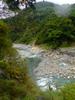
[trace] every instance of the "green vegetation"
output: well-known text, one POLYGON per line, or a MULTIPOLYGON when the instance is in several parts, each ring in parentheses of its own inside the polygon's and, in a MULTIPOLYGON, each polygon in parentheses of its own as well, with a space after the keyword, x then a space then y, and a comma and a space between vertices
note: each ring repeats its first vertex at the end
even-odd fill
MULTIPOLYGON (((32 81, 27 73, 26 63, 20 59, 17 55, 16 51, 12 48, 12 44, 8 36, 8 30, 9 30, 6 24, 2 21, 0 21, 0 100, 27 100, 25 99, 21 99, 23 98, 27 98, 27 96, 30 98, 33 96, 33 100, 35 100, 35 98, 39 92, 36 86, 35 85, 32 81), (37 92, 36 90, 37 89, 37 92)), ((30 100, 32 99, 28 99, 30 100)))
POLYGON ((59 90, 55 91, 49 90, 50 91, 46 91, 42 94, 43 96, 42 97, 43 99, 41 100, 75 100, 75 82, 74 84, 70 83, 72 84, 68 84, 63 87, 59 90))
POLYGON ((1 50, 0 57, 0 100, 41 100, 39 99, 44 100, 74 100, 75 98, 75 84, 70 84, 65 86, 59 90, 55 91, 50 90, 43 92, 39 90, 38 89, 34 83, 32 81, 27 73, 27 69, 25 63, 19 58, 15 58, 17 57, 17 53, 16 52, 11 46, 12 45, 11 41, 8 36, 9 35, 8 32, 9 29, 6 24, 2 21, 0 21, 0 40, 3 42, 0 42, 0 46, 2 51, 1 50), (13 50, 15 52, 12 52, 13 50), (6 28, 6 32, 5 30, 6 28), (8 39, 8 43, 7 41, 8 39), (11 52, 9 52, 10 50, 11 52))
POLYGON ((34 43, 37 45, 47 45, 48 47, 57 48, 63 46, 69 46, 75 43, 75 15, 74 8, 75 10, 75 5, 72 5, 72 8, 70 13, 69 16, 62 16, 58 17, 55 13, 54 8, 54 4, 45 2, 46 3, 37 3, 36 6, 36 11, 33 11, 33 10, 29 8, 25 10, 19 12, 19 14, 12 18, 4 19, 6 20, 2 21, 0 19, 0 100, 75 100, 75 84, 68 84, 56 91, 50 90, 44 92, 39 89, 32 80, 28 74, 27 67, 25 61, 19 57, 18 56, 16 50, 15 51, 12 47, 12 42, 20 42, 29 44, 30 43, 34 43))
POLYGON ((74 5, 71 5, 71 10, 69 15, 67 16, 60 16, 56 15, 55 10, 54 11, 55 4, 44 2, 45 3, 40 2, 35 5, 36 6, 36 10, 34 12, 33 10, 29 8, 25 10, 21 11, 20 11, 19 15, 15 16, 14 18, 6 19, 6 21, 11 27, 11 37, 12 41, 16 41, 29 44, 30 43, 35 43, 37 45, 48 45, 50 47, 55 48, 63 46, 70 46, 75 43, 75 23, 74 19, 75 19, 74 9, 74 5))
POLYGON ((68 85, 64 86, 65 87, 61 89, 63 98, 63 100, 74 100, 75 98, 75 84, 66 84, 68 85))

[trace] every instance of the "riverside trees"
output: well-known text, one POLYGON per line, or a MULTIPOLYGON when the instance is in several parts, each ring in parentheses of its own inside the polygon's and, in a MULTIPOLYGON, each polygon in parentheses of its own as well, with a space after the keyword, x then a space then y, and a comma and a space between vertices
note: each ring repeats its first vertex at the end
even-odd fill
MULTIPOLYGON (((32 99, 33 100, 35 100, 35 97, 37 94, 36 87, 33 83, 28 74, 26 66, 26 63, 24 63, 25 61, 23 62, 18 56, 16 51, 12 48, 12 44, 10 39, 8 35, 9 29, 7 26, 7 24, 6 24, 2 21, 0 21, 0 100, 26 100, 25 98, 32 98, 32 99), (35 93, 35 96, 34 95, 35 93)), ((32 100, 30 99, 28 99, 28 100, 32 100)))

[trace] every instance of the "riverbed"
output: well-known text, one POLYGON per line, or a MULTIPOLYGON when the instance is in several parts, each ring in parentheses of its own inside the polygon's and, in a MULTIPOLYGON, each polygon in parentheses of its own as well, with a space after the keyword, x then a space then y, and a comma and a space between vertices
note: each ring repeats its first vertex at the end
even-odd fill
POLYGON ((44 90, 49 88, 50 87, 54 90, 55 90, 63 86, 64 86, 64 84, 75 82, 75 47, 63 48, 62 48, 59 50, 43 50, 43 49, 36 46, 27 45, 23 44, 13 44, 13 47, 16 48, 16 49, 21 57, 24 59, 28 60, 27 61, 29 72, 31 76, 36 82, 39 87, 40 85, 40 88, 44 90))

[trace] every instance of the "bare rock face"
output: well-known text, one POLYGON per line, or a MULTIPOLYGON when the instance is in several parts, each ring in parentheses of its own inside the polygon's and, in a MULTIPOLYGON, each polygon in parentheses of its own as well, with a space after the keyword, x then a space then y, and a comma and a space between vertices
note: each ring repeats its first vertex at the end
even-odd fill
POLYGON ((2 1, 4 0, 1 0, 0 3, 0 19, 5 19, 9 17, 14 17, 16 15, 13 11, 9 10, 9 9, 8 5, 4 2, 2 1))

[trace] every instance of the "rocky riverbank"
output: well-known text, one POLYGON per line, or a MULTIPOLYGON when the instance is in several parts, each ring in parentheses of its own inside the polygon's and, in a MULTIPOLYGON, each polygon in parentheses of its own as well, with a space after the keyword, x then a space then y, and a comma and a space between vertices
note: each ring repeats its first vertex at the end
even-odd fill
POLYGON ((44 53, 42 57, 42 61, 39 65, 34 71, 36 75, 37 76, 50 75, 50 76, 55 75, 63 77, 61 76, 65 77, 69 77, 67 78, 74 77, 75 79, 75 48, 67 48, 69 49, 63 48, 62 50, 61 48, 59 52, 59 50, 53 51, 52 52, 50 51, 44 53))
POLYGON ((70 82, 70 79, 73 79, 74 82, 75 78, 75 47, 66 48, 62 48, 59 50, 52 51, 52 50, 47 51, 35 46, 28 45, 18 44, 14 44, 13 47, 15 47, 21 56, 23 58, 27 57, 28 58, 34 58, 35 60, 35 57, 39 57, 41 60, 41 61, 38 65, 38 66, 33 69, 33 72, 35 76, 38 81, 37 82, 40 86, 44 86, 44 87, 48 85, 49 85, 49 81, 51 85, 52 84, 51 86, 53 87, 56 83, 55 82, 56 78, 58 80, 62 78, 63 82, 61 83, 69 81, 67 82, 70 82), (54 80, 54 84, 53 82, 54 80))

